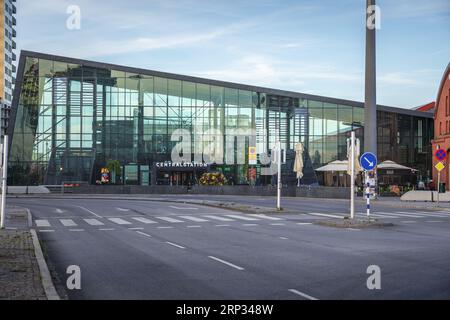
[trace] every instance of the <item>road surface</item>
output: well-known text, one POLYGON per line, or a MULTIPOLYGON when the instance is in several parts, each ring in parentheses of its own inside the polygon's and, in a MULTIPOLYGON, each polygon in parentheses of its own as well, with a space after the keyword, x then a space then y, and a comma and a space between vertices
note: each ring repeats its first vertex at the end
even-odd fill
MULTIPOLYGON (((450 214, 445 211, 425 211, 387 207, 377 211, 381 219, 395 223, 393 227, 378 229, 339 229, 313 225, 314 221, 344 214, 345 202, 314 199, 301 208, 313 214, 252 215, 198 205, 151 201, 92 199, 68 199, 8 198, 8 204, 30 208, 33 216, 33 225, 39 232, 48 260, 61 284, 65 286, 67 266, 76 265, 81 269, 81 290, 66 290, 69 299, 435 299, 450 298, 450 214), (367 289, 367 268, 372 265, 380 266, 381 273, 381 290, 367 289)), ((249 201, 264 203, 253 196, 249 201)), ((288 205, 296 206, 294 200, 288 205)))

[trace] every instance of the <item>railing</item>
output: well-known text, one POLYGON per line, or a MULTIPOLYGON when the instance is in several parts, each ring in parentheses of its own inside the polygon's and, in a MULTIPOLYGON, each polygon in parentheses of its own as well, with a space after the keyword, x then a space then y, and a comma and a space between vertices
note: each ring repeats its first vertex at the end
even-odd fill
POLYGON ((63 194, 65 193, 65 189, 68 188, 78 187, 82 185, 89 185, 89 182, 85 181, 63 181, 61 184, 61 194, 63 194))

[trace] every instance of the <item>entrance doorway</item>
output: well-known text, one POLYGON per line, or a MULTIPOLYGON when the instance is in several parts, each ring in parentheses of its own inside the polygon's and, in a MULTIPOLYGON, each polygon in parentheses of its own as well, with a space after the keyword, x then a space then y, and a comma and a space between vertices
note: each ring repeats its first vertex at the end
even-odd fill
POLYGON ((187 186, 197 184, 198 178, 196 175, 196 172, 190 171, 158 171, 157 176, 157 185, 162 185, 187 186))

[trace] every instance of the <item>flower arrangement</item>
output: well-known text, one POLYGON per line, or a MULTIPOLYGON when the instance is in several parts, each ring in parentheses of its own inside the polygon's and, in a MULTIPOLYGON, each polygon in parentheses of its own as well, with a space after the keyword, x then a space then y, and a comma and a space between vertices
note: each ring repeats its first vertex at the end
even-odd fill
POLYGON ((228 182, 223 174, 219 172, 214 172, 216 173, 205 173, 200 177, 199 181, 201 185, 216 186, 222 186, 226 184, 228 182))

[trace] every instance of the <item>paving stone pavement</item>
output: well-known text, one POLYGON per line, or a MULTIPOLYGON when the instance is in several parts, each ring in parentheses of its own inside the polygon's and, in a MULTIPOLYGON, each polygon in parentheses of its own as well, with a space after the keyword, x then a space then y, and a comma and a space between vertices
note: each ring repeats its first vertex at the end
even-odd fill
POLYGON ((0 299, 7 300, 42 300, 46 299, 45 293, 42 286, 39 268, 35 256, 31 233, 26 230, 0 230, 0 299))

